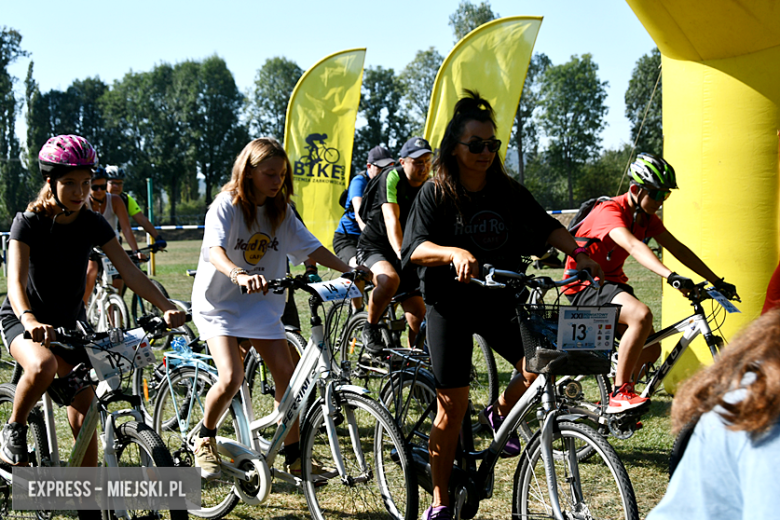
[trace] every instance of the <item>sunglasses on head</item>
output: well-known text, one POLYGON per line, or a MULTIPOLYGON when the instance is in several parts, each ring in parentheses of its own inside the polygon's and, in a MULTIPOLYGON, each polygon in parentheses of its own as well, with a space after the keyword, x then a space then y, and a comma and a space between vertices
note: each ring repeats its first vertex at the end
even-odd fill
POLYGON ((107 188, 107 184, 92 184, 91 187, 92 190, 97 191, 106 190, 107 188))
POLYGON ((498 151, 502 144, 500 140, 494 139, 488 140, 482 140, 467 142, 458 142, 468 147, 469 151, 474 154, 481 154, 486 145, 489 153, 494 153, 498 151))
POLYGON ((646 190, 649 197, 658 202, 661 202, 667 200, 671 194, 671 190, 660 190, 654 189, 652 190, 646 190))

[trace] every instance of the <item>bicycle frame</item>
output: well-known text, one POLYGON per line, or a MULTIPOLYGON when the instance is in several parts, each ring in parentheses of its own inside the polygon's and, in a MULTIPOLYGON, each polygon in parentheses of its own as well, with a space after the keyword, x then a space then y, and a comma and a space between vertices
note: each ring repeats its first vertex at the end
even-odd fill
POLYGON ((699 335, 703 335, 706 342, 714 359, 718 353, 722 340, 712 332, 701 305, 697 302, 694 314, 648 337, 644 349, 676 334, 682 333, 683 335, 658 369, 648 382, 640 397, 649 398, 654 394, 660 384, 677 362, 693 340, 699 335))
MULTIPOLYGON (((300 479, 278 469, 271 469, 287 435, 298 418, 301 408, 318 385, 323 387, 321 406, 326 407, 325 424, 335 465, 340 476, 346 477, 347 472, 335 432, 333 397, 336 392, 347 391, 360 394, 369 394, 366 389, 342 382, 333 375, 339 371, 333 371, 331 351, 325 340, 322 320, 316 313, 316 308, 312 308, 312 335, 303 354, 294 371, 289 384, 276 409, 265 417, 255 419, 248 387, 245 381, 230 405, 236 416, 236 427, 242 439, 251 439, 249 447, 234 440, 220 436, 215 437, 222 460, 221 470, 235 478, 245 481, 253 480, 249 472, 241 469, 243 461, 251 461, 255 467, 261 469, 259 492, 254 496, 240 495, 244 502, 253 505, 262 503, 271 492, 271 471, 277 477, 295 485, 300 485, 300 479), (275 433, 270 440, 264 439, 259 432, 270 427, 275 427, 275 433)), ((191 428, 187 436, 188 444, 192 444, 198 428, 191 428)), ((214 374, 214 369, 198 359, 197 364, 203 364, 202 368, 214 374)), ((229 414, 227 410, 217 425, 217 429, 229 414)), ((166 357, 184 359, 179 355, 166 353, 166 357)), ((359 450, 359 442, 353 442, 353 449, 359 450)), ((184 426, 183 419, 179 417, 180 429, 184 426)))

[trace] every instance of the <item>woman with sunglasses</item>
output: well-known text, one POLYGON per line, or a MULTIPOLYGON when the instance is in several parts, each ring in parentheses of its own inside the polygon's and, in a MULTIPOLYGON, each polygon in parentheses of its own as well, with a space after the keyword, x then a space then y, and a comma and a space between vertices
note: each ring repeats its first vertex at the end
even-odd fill
MULTIPOLYGON (((134 251, 139 260, 145 261, 147 256, 137 252, 139 248, 130 226, 128 213, 125 205, 119 196, 108 192, 108 174, 103 167, 97 166, 91 182, 88 207, 94 212, 102 215, 108 222, 119 236, 118 229, 121 229, 127 241, 128 246, 134 251)), ((83 302, 87 305, 96 281, 98 270, 98 265, 96 259, 90 259, 87 271, 87 282, 83 302)), ((122 288, 123 282, 121 278, 117 276, 113 282, 113 286, 118 290, 122 288)))
MULTIPOLYGON (((497 153, 502 143, 495 138, 496 126, 491 105, 476 93, 466 91, 467 95, 456 103, 453 117, 446 128, 434 166, 434 179, 423 185, 414 202, 404 231, 403 262, 417 264, 427 311, 427 336, 437 391, 438 407, 429 442, 433 484, 433 504, 423 515, 424 520, 448 520, 454 517, 447 490, 462 421, 467 411, 471 365, 462 361, 471 359, 472 335, 478 332, 503 357, 517 369, 518 373, 498 400, 482 412, 495 432, 535 376, 524 371, 522 342, 517 324, 513 323, 515 304, 511 294, 485 290, 467 282, 474 277, 480 277, 480 267, 487 263, 503 269, 523 269, 520 256, 541 253, 552 245, 576 257, 579 268, 590 268, 596 277, 602 276, 601 269, 577 245, 570 233, 545 211, 525 188, 508 176, 497 153)), ((503 456, 517 456, 522 446, 516 434, 505 447, 503 456)))
MULTIPOLYGON (((670 164, 663 159, 647 153, 640 153, 630 167, 631 182, 627 193, 597 205, 583 221, 576 232, 576 241, 605 269, 606 279, 599 291, 585 290, 583 284, 569 287, 565 292, 573 305, 595 306, 610 303, 622 305, 618 321, 624 331, 620 343, 617 372, 615 376, 615 389, 611 396, 607 413, 620 413, 642 405, 649 400, 638 396, 634 390, 634 381, 642 367, 655 361, 660 355, 660 344, 642 350, 646 339, 653 331, 653 317, 649 308, 636 298, 623 269, 624 263, 630 254, 644 267, 666 279, 669 284, 685 293, 693 286, 692 280, 674 273, 662 263, 646 244, 647 239, 653 238, 684 265, 710 282, 727 296, 736 294, 736 287, 724 282, 697 256, 669 232, 656 214, 663 203, 677 187, 675 171, 670 164)), ((565 267, 564 276, 576 268, 575 263, 568 257, 565 267)))

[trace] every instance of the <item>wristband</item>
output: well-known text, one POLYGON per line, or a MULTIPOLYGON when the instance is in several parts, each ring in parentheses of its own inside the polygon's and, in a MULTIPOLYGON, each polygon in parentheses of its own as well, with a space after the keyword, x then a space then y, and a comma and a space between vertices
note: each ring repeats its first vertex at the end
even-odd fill
POLYGON ((317 273, 318 271, 318 267, 315 265, 308 265, 305 270, 306 274, 313 273, 317 273))
POLYGON ((229 276, 230 280, 233 284, 234 284, 238 285, 237 276, 241 274, 248 274, 246 270, 242 268, 238 267, 231 269, 229 276))
POLYGON ((589 256, 587 252, 587 248, 580 246, 576 248, 575 248, 571 254, 569 255, 571 258, 576 260, 576 256, 581 253, 586 254, 586 256, 589 256))
POLYGON ((18 318, 21 323, 22 316, 27 313, 33 314, 34 315, 33 311, 29 309, 28 309, 21 312, 18 318))

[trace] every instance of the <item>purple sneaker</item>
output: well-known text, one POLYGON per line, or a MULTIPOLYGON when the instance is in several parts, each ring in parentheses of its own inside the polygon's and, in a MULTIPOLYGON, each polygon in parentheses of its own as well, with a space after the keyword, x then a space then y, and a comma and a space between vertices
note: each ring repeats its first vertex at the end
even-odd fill
POLYGON ((452 520, 452 514, 448 506, 438 506, 434 507, 432 506, 425 510, 421 520, 452 520))
MULTIPOLYGON (((522 450, 521 442, 516 431, 510 433, 501 455, 504 458, 509 458, 518 456, 522 450)), ((494 409, 495 403, 487 407, 481 414, 491 429, 495 437, 496 432, 498 431, 504 420, 504 417, 501 417, 496 409, 494 409)))

